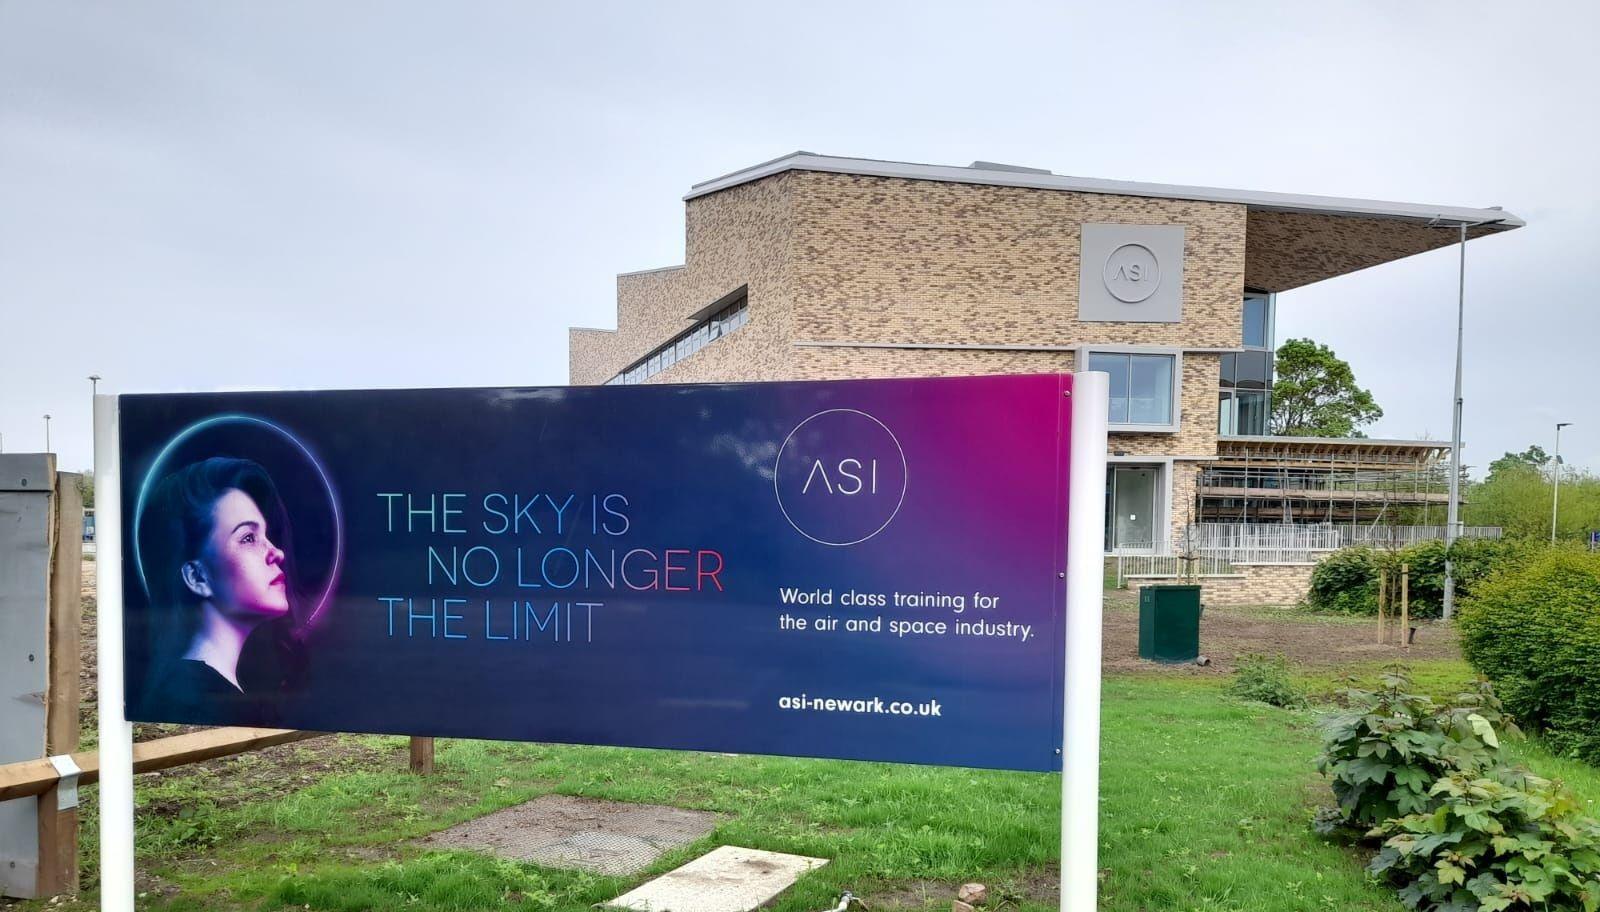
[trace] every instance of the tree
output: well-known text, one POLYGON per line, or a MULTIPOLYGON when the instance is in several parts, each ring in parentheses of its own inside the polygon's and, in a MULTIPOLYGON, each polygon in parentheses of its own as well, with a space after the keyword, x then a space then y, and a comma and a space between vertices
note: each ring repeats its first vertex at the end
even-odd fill
POLYGON ((1343 437, 1360 436, 1358 429, 1382 417, 1383 412, 1368 391, 1357 386, 1351 367, 1328 347, 1308 339, 1289 339, 1278 349, 1271 403, 1272 432, 1278 435, 1343 437))
POLYGON ((1532 445, 1521 453, 1506 452, 1503 457, 1493 460, 1488 467, 1488 476, 1491 481, 1498 476, 1502 478, 1510 474, 1521 473, 1531 473, 1536 474, 1550 463, 1550 456, 1539 445, 1532 445))
POLYGON ((86 509, 94 509, 94 475, 92 470, 84 470, 79 476, 76 486, 86 509))
MULTIPOLYGON (((1501 526, 1509 537, 1547 538, 1550 533, 1553 487, 1551 473, 1518 461, 1521 454, 1509 454, 1493 463, 1489 477, 1484 481, 1471 485, 1464 496, 1463 519, 1468 525, 1501 526)), ((1600 529, 1600 478, 1587 472, 1565 469, 1562 476, 1556 534, 1561 539, 1584 539, 1589 531, 1600 529)))

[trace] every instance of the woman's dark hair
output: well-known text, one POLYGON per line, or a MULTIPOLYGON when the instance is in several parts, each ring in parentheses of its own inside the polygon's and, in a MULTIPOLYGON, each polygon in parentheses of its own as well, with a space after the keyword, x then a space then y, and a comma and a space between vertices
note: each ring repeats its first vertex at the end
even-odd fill
POLYGON ((253 500, 267 522, 269 536, 285 554, 285 572, 290 583, 290 626, 297 629, 300 599, 295 598, 290 531, 284 506, 270 477, 258 463, 241 458, 213 457, 181 467, 162 478, 150 492, 135 532, 138 538, 141 569, 149 598, 144 635, 129 643, 131 653, 137 641, 146 650, 144 658, 151 693, 169 663, 181 657, 198 628, 200 599, 183 583, 183 564, 198 558, 211 532, 215 503, 230 490, 239 489, 253 500))

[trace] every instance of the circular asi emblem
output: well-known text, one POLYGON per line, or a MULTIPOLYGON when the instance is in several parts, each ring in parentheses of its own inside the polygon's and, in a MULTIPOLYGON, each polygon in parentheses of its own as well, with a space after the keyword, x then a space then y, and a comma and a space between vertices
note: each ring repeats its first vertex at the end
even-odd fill
POLYGON ((797 425, 780 446, 774 469, 774 486, 780 511, 795 530, 817 544, 848 547, 871 539, 889 525, 903 504, 907 489, 907 461, 897 438, 882 421, 864 412, 847 408, 833 408, 812 415, 797 425))
POLYGON ((1150 249, 1139 243, 1127 243, 1118 247, 1107 257, 1103 271, 1103 279, 1106 287, 1112 296, 1125 303, 1139 303, 1151 297, 1159 286, 1161 277, 1159 263, 1150 249))

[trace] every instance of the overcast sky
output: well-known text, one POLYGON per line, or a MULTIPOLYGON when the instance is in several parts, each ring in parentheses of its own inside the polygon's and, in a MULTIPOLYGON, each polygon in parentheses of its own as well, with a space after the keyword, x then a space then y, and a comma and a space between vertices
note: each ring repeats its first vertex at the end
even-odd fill
MULTIPOLYGON (((1562 437, 1569 463, 1600 469, 1600 293, 1600 194, 1597 190, 1600 5, 1475 2, 1068 4, 578 4, 393 2, 133 3, 0 0, 0 444, 6 452, 41 450, 46 412, 64 469, 92 463, 88 374, 113 391, 565 383, 567 326, 613 326, 615 273, 683 262, 683 196, 690 184, 795 150, 953 165, 986 158, 1074 175, 1474 206, 1503 205, 1530 226, 1468 245, 1466 461, 1481 467, 1504 450, 1551 444, 1555 420, 1577 421, 1562 437)), ((1310 335, 1344 355, 1387 412, 1371 436, 1449 438, 1457 253, 1446 249, 1281 295, 1278 339, 1310 335)))

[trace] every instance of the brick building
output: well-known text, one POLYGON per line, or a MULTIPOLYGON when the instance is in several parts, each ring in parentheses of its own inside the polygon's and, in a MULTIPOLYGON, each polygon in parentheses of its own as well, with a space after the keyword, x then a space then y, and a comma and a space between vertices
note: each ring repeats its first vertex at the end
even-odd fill
MULTIPOLYGON (((1520 227, 1521 220, 1503 211, 1086 179, 988 162, 952 167, 829 157, 799 152, 693 186, 686 200, 686 263, 618 276, 617 329, 571 329, 570 380, 575 384, 812 379, 1102 370, 1112 374, 1108 551, 1160 550, 1190 521, 1358 522, 1374 518, 1373 498, 1344 497, 1336 477, 1317 480, 1324 452, 1335 452, 1327 467, 1389 465, 1397 452, 1418 465, 1435 463, 1447 446, 1409 441, 1331 441, 1316 451, 1294 448, 1299 489, 1327 487, 1329 497, 1274 491, 1287 472, 1282 439, 1266 436, 1277 293, 1454 243, 1464 222, 1472 238, 1520 227)), ((1393 483, 1381 503, 1418 503, 1393 483)))

